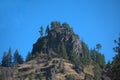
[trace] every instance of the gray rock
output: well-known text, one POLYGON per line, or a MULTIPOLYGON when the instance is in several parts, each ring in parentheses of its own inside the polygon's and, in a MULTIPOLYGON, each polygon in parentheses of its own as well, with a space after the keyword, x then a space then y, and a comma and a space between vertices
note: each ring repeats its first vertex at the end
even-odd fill
POLYGON ((49 31, 48 35, 44 36, 45 37, 40 37, 37 41, 33 46, 32 53, 33 54, 35 55, 37 53, 42 53, 40 52, 46 53, 49 55, 47 56, 55 55, 53 56, 59 55, 61 54, 60 47, 63 43, 64 45, 68 56, 68 58, 71 53, 71 51, 72 49, 74 53, 77 54, 78 57, 82 57, 82 50, 81 43, 78 36, 74 33, 72 29, 65 28, 61 27, 56 27, 58 28, 54 28, 49 31))

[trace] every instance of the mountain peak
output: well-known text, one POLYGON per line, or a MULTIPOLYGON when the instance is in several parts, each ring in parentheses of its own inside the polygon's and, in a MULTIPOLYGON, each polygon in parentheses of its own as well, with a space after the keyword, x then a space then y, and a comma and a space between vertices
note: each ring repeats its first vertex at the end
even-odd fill
POLYGON ((73 29, 69 26, 70 25, 66 23, 60 24, 60 22, 54 21, 56 22, 52 22, 51 25, 51 26, 46 36, 40 37, 37 41, 33 46, 32 53, 34 55, 42 53, 48 54, 48 56, 55 56, 59 57, 62 56, 62 57, 70 59, 70 57, 72 53, 76 54, 79 58, 82 57, 82 50, 81 43, 78 36, 74 33, 73 29))

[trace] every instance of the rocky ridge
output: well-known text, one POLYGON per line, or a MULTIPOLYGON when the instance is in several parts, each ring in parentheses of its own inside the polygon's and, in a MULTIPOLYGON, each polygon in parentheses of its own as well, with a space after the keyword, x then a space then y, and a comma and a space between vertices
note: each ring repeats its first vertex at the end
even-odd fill
MULTIPOLYGON (((65 54, 67 55, 68 59, 73 52, 80 58, 81 56, 82 58, 82 50, 81 43, 78 36, 77 36, 67 23, 63 23, 62 25, 58 25, 53 28, 51 28, 46 36, 40 37, 37 41, 33 46, 32 53, 33 55, 39 53, 43 52, 44 53, 48 54, 50 56, 54 55, 53 56, 57 55, 57 56, 61 55, 62 52, 61 47, 64 47, 66 53, 65 54)), ((57 22, 56 21, 54 25, 59 23, 57 22)), ((52 24, 51 26, 53 26, 52 24)))

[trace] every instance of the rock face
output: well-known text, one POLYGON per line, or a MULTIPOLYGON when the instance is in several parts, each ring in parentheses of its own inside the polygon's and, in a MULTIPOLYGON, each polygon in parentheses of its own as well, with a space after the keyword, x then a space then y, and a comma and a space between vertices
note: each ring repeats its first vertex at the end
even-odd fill
POLYGON ((54 56, 57 55, 61 55, 62 51, 61 48, 64 48, 65 51, 63 52, 66 52, 67 56, 69 57, 73 51, 76 55, 77 53, 77 56, 82 57, 82 50, 81 43, 78 36, 77 36, 69 26, 67 23, 63 23, 62 25, 60 24, 61 25, 56 25, 58 24, 57 21, 54 25, 50 25, 55 27, 51 27, 51 28, 46 36, 42 37, 41 36, 33 46, 32 53, 33 54, 42 53, 40 52, 45 53, 47 53, 49 56, 54 55, 54 56))

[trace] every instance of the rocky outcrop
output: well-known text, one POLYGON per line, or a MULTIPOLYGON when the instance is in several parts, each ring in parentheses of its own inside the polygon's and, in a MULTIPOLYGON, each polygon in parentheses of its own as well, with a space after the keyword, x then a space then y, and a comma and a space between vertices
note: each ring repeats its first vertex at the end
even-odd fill
POLYGON ((61 55, 61 47, 64 47, 67 55, 69 58, 69 54, 70 56, 72 52, 76 53, 78 55, 76 56, 82 57, 82 50, 81 43, 78 36, 76 35, 70 27, 66 27, 62 25, 58 26, 54 27, 56 28, 49 29, 51 30, 47 33, 49 34, 43 37, 40 37, 37 41, 33 46, 32 53, 33 55, 37 53, 41 53, 42 52, 48 54, 49 56, 56 55, 61 55))

